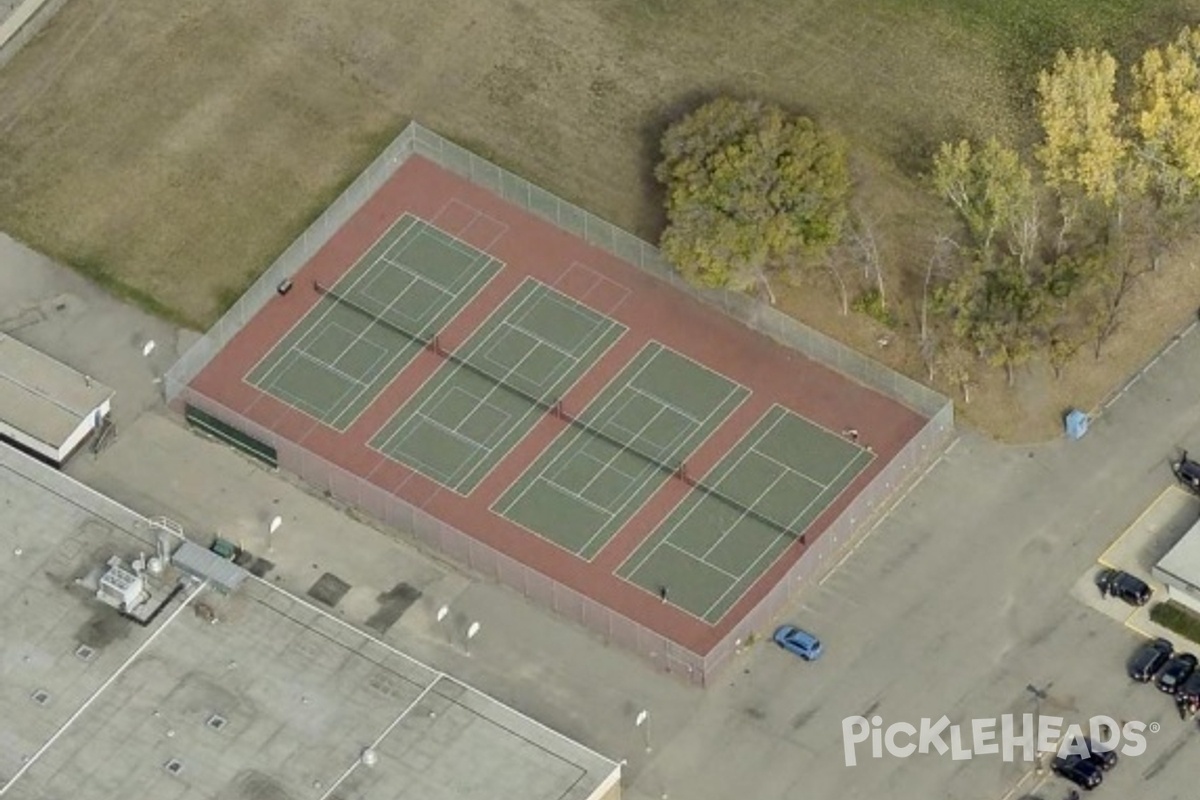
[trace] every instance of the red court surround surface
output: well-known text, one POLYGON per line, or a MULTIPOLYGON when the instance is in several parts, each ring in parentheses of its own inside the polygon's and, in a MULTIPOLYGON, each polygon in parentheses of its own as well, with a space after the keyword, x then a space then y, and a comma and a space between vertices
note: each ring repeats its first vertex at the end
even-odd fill
POLYGON ((628 331, 563 398, 569 412, 578 413, 644 344, 654 339, 753 390, 748 398, 687 461, 690 475, 701 476, 775 403, 835 432, 854 427, 878 457, 806 531, 810 544, 926 422, 918 413, 744 327, 633 266, 415 155, 393 176, 295 277, 293 290, 275 298, 194 379, 191 387, 331 462, 357 474, 484 543, 664 635, 697 654, 707 653, 785 574, 805 549, 797 539, 716 625, 710 625, 617 577, 613 572, 689 490, 682 481, 668 480, 590 564, 492 513, 488 508, 567 424, 548 413, 466 499, 368 448, 367 443, 406 398, 445 362, 439 356, 424 350, 341 435, 246 383, 242 378, 318 300, 312 280, 331 286, 405 211, 416 215, 501 260, 505 267, 439 335, 442 349, 455 349, 526 276, 532 276, 628 326, 628 331))

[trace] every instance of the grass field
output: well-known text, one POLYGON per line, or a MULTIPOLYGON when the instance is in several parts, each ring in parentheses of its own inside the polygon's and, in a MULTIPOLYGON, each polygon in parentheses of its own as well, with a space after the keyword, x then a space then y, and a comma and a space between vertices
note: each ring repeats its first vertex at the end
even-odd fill
MULTIPOLYGON (((811 114, 851 140, 863 207, 878 221, 885 256, 896 266, 897 281, 924 262, 930 224, 941 212, 917 186, 926 155, 941 138, 997 132, 1026 143, 1030 138, 1026 89, 1039 60, 1060 45, 1105 44, 1130 54, 1200 14, 1200 0, 742 0, 733 16, 728 3, 715 0, 530 0, 499 3, 453 0, 430 4, 367 0, 244 0, 236 4, 201 0, 181 6, 156 0, 72 0, 42 34, 0 72, 0 228, 193 327, 208 325, 403 124, 412 117, 640 235, 656 238, 662 222, 660 195, 650 176, 660 132, 678 114, 719 91, 759 95, 811 114)), ((787 309, 850 342, 875 340, 865 324, 828 313, 831 293, 824 287, 788 294, 787 309)), ((919 375, 899 347, 883 355, 919 375)))

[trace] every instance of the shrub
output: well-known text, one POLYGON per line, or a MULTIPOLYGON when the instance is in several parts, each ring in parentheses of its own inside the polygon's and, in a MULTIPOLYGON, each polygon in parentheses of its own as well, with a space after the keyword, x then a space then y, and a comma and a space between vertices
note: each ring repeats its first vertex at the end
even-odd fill
POLYGON ((1157 624, 1174 632, 1200 645, 1200 616, 1175 601, 1168 601, 1155 604, 1150 611, 1150 619, 1157 624))

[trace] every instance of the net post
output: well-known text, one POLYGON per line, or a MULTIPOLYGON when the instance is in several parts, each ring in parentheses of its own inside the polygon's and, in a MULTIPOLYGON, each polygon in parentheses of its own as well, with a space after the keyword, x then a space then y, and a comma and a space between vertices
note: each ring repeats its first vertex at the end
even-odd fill
POLYGON ((690 484, 687 469, 686 460, 681 460, 678 465, 676 472, 676 477, 686 484, 690 484))
POLYGON ((442 355, 443 353, 441 348, 439 336, 435 334, 430 340, 427 347, 436 355, 442 355))

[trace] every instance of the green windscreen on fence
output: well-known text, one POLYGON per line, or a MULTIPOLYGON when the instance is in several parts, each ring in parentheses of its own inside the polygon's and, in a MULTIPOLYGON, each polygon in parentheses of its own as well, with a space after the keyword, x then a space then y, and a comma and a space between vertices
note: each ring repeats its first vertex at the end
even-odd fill
POLYGON ((275 448, 189 404, 185 408, 185 417, 190 424, 214 436, 247 454, 264 462, 273 468, 278 466, 277 452, 275 448))

